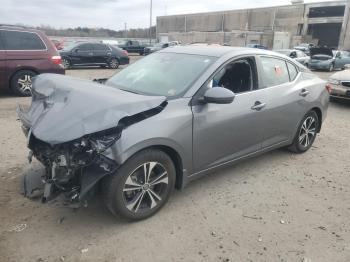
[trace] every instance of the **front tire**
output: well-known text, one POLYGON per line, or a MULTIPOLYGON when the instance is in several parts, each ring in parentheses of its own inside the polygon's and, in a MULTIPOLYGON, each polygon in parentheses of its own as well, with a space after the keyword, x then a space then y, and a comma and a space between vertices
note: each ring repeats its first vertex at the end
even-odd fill
POLYGON ((295 153, 303 153, 309 150, 314 142, 318 132, 320 124, 318 116, 315 111, 309 111, 304 117, 301 122, 299 126, 292 145, 288 148, 291 151, 295 153))
POLYGON ((32 78, 37 75, 35 72, 28 70, 21 70, 14 74, 11 80, 10 85, 11 89, 16 95, 21 96, 31 96, 32 82, 32 78))
POLYGON ((334 65, 332 62, 329 67, 328 71, 331 72, 334 70, 334 65))
POLYGON ((150 149, 141 151, 128 160, 118 169, 116 173, 105 178, 103 182, 103 189, 104 201, 108 209, 115 215, 130 220, 141 220, 150 217, 160 210, 167 202, 175 186, 176 173, 174 165, 170 157, 162 151, 150 149))

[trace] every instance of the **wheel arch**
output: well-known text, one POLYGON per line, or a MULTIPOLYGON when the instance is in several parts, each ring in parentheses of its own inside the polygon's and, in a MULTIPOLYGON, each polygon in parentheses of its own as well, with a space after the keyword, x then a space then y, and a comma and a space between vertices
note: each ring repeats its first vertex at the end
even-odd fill
POLYGON ((129 151, 126 155, 124 155, 123 159, 120 164, 122 165, 123 164, 129 159, 136 154, 142 151, 150 149, 162 151, 170 157, 174 164, 176 172, 176 176, 175 187, 176 189, 180 189, 183 188, 184 184, 184 167, 183 158, 177 149, 176 149, 172 146, 164 144, 154 144, 150 145, 145 145, 141 147, 137 146, 137 150, 132 150, 132 152, 129 151))
POLYGON ((155 145, 157 146, 152 146, 149 148, 153 149, 157 149, 162 151, 168 155, 170 157, 174 164, 176 172, 176 176, 175 187, 177 189, 181 189, 183 185, 183 165, 181 157, 177 151, 171 147, 162 145, 155 145))
POLYGON ((319 133, 321 130, 322 123, 323 121, 322 117, 323 117, 321 109, 317 107, 313 107, 310 111, 314 111, 317 114, 319 122, 320 123, 317 131, 319 133))

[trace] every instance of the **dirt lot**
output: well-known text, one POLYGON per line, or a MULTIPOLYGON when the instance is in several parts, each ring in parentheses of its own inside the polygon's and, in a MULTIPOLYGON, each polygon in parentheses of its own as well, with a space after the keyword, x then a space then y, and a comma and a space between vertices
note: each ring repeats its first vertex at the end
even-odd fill
MULTIPOLYGON (((19 123, 16 119, 15 107, 17 103, 28 104, 30 98, 17 98, 2 92, 0 101, 0 261, 270 261, 307 261, 346 262, 350 261, 350 105, 341 103, 332 103, 322 131, 311 150, 303 155, 295 155, 283 150, 277 150, 212 174, 194 182, 180 192, 175 192, 170 201, 162 211, 148 220, 136 223, 127 223, 113 218, 98 199, 86 208, 75 211, 62 206, 57 202, 46 204, 26 199, 20 194, 20 182, 23 173, 30 168, 37 169, 41 168, 36 161, 30 167, 25 159, 28 153, 19 123)), ((69 70, 67 74, 91 79, 97 77, 107 77, 114 73, 114 70, 93 69, 69 70)), ((322 73, 322 77, 326 78, 328 74, 322 73)))

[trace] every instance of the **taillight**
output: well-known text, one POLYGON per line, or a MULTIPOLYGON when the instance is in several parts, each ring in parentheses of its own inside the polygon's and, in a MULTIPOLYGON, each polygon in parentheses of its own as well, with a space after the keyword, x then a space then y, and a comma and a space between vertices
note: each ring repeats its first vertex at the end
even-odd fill
POLYGON ((52 55, 51 60, 54 64, 60 65, 58 64, 62 64, 62 61, 61 56, 53 56, 52 55))
POLYGON ((122 53, 126 56, 128 56, 128 52, 125 50, 123 50, 122 53))
POLYGON ((325 86, 329 94, 330 92, 331 94, 332 86, 330 84, 326 84, 326 86, 325 86))

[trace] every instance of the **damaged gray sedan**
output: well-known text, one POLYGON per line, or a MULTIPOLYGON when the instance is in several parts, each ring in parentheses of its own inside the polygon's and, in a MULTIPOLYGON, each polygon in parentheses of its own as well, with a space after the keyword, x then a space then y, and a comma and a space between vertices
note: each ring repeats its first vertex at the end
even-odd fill
POLYGON ((32 93, 32 103, 28 111, 18 107, 18 115, 22 122, 30 153, 30 160, 34 155, 45 167, 42 200, 46 202, 63 193, 69 205, 80 205, 100 191, 107 207, 114 214, 128 219, 137 220, 151 216, 164 206, 174 188, 181 189, 190 181, 219 167, 281 147, 288 147, 292 152, 305 153, 312 145, 326 116, 329 96, 325 83, 303 66, 286 57, 265 50, 225 47, 203 47, 185 46, 165 49, 140 60, 107 80, 104 85, 60 75, 46 74, 34 78, 32 93))

